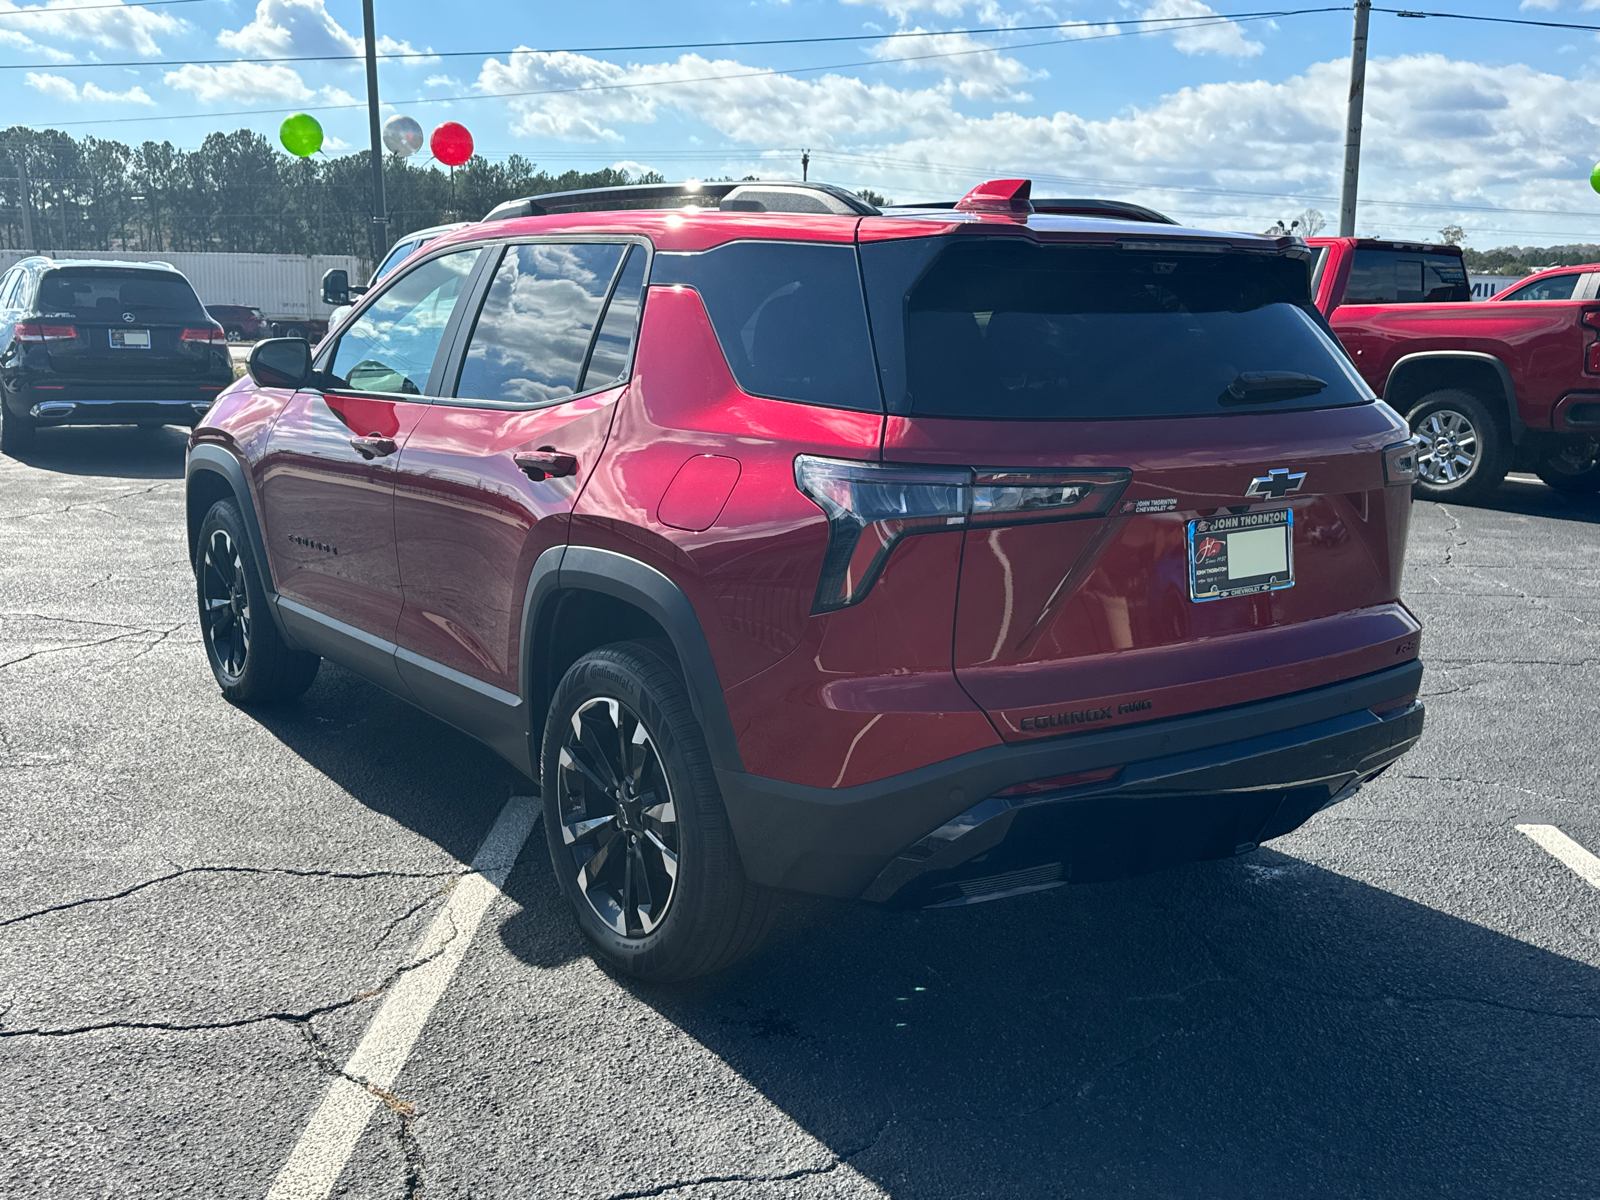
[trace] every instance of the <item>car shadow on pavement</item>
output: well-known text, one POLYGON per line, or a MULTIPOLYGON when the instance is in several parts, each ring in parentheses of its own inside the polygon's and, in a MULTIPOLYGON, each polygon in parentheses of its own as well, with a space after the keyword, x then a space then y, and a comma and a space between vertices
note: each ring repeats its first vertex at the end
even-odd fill
POLYGON ((441 847, 462 864, 469 863, 510 795, 536 794, 534 783, 479 743, 339 666, 324 662, 311 689, 295 703, 249 709, 249 715, 293 752, 367 808, 388 817, 441 847))
MULTIPOLYGON (((1115 884, 1085 885, 963 909, 897 913, 851 903, 794 901, 769 945, 732 973, 675 987, 623 986, 703 1045, 864 1177, 895 1197, 1237 1197, 1590 1196, 1600 1149, 1600 976, 1590 967, 1269 849, 1115 884)), ((583 951, 540 848, 526 851, 509 887, 523 909, 502 926, 503 944, 528 962, 549 967, 583 951)))
POLYGON ((184 476, 188 429, 171 426, 147 429, 134 426, 80 426, 37 429, 32 448, 10 456, 29 467, 61 474, 122 479, 178 479, 184 476))
MULTIPOLYGON (((787 896, 774 935, 751 959, 722 975, 670 987, 615 981, 730 1067, 800 1127, 882 1192, 905 1197, 1229 1197, 1591 1196, 1600 1137, 1600 973, 1590 966, 1268 848, 1118 883, 1075 886, 970 908, 900 912, 854 903, 787 896)), ((469 862, 508 795, 532 791, 532 783, 475 742, 339 668, 327 666, 299 704, 253 714, 269 732, 362 803, 469 862)), ((536 827, 504 889, 516 906, 499 924, 500 944, 531 971, 523 985, 588 953, 555 883, 540 829, 536 827)), ((653 1097, 636 1097, 655 1123, 683 1120, 653 1097)))
POLYGON ((1506 479, 1493 493, 1470 506, 1481 509, 1560 520, 1600 523, 1600 494, 1567 494, 1551 488, 1535 478, 1513 476, 1506 479))

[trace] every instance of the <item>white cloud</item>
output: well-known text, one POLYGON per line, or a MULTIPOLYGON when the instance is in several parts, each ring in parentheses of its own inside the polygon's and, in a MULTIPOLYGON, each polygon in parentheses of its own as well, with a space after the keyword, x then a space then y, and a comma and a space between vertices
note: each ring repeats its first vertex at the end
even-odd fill
POLYGON ((52 62, 70 62, 75 57, 69 53, 41 44, 17 30, 0 27, 0 46, 13 47, 32 56, 48 58, 52 62))
MULTIPOLYGON (((870 53, 882 60, 907 59, 899 66, 906 71, 926 70, 937 71, 955 80, 959 91, 965 98, 1022 101, 1031 98, 1018 87, 1030 79, 1044 78, 1047 73, 1032 70, 1017 60, 1004 56, 1002 47, 989 51, 989 44, 962 32, 897 37, 873 44, 870 53), (944 54, 949 57, 921 57, 944 54)), ((906 32, 922 33, 920 26, 906 32)))
MULTIPOLYGON (((814 174, 903 196, 957 195, 985 176, 1032 174, 1038 194, 1122 196, 1218 228, 1259 228, 1308 204, 1328 210, 1339 190, 1348 61, 1321 62, 1283 81, 1239 80, 1181 89, 1139 109, 1095 121, 1066 110, 1040 116, 1001 111, 969 116, 956 110, 962 92, 950 78, 929 87, 900 88, 834 75, 803 79, 689 54, 663 64, 617 65, 575 55, 519 51, 507 61, 487 61, 477 83, 488 94, 576 87, 562 94, 508 98, 513 132, 531 137, 621 143, 630 126, 687 118, 748 151, 729 150, 728 161, 760 155, 760 148, 811 146, 814 174)), ((1368 66, 1362 195, 1437 206, 1430 211, 1363 205, 1361 228, 1404 236, 1430 234, 1448 219, 1469 230, 1551 228, 1556 239, 1583 233, 1582 222, 1469 212, 1456 204, 1589 210, 1587 148, 1600 143, 1600 126, 1587 83, 1517 64, 1489 66, 1434 54, 1375 59, 1368 66)), ((769 175, 793 173, 786 151, 769 175)), ((710 156, 702 168, 725 172, 710 156)))
MULTIPOLYGON (((349 32, 328 13, 325 0, 258 0, 254 20, 237 30, 223 30, 216 38, 220 45, 251 56, 302 55, 350 55, 364 53, 364 39, 349 32)), ((377 46, 379 53, 418 53, 410 43, 381 34, 377 46)), ((436 62, 437 58, 420 57, 403 60, 408 66, 436 62)))
POLYGON ((217 66, 187 65, 165 74, 162 80, 172 88, 190 92, 201 102, 267 100, 301 102, 311 99, 315 93, 295 70, 280 64, 240 63, 217 66))
MULTIPOLYGON (((1262 54, 1263 44, 1246 38, 1241 26, 1231 20, 1195 26, 1176 25, 1171 34, 1174 46, 1186 55, 1207 54, 1246 57, 1262 54)), ((1216 10, 1198 0, 1158 0, 1141 15, 1146 19, 1205 18, 1216 16, 1216 10)))
POLYGON ((116 2, 108 6, 84 6, 81 0, 51 0, 43 6, 19 6, 11 0, 0 0, 0 13, 25 12, 42 14, 28 18, 27 33, 88 42, 105 47, 121 49, 144 55, 154 55, 162 52, 156 36, 163 33, 175 33, 185 28, 185 23, 170 13, 116 2))
POLYGON ((50 97, 70 102, 111 102, 127 104, 153 105, 154 101, 141 87, 135 86, 123 92, 115 92, 104 89, 92 82, 85 83, 81 88, 65 77, 44 73, 26 72, 25 81, 28 86, 50 97))

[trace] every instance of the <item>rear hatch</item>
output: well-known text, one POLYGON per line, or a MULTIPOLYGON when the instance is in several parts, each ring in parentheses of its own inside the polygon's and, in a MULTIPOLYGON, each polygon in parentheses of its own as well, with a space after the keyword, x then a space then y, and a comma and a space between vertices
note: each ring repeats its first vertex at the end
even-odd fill
POLYGON ((201 378, 211 367, 213 324, 186 278, 175 272, 136 268, 87 266, 60 268, 49 273, 41 283, 37 304, 41 320, 59 327, 70 324, 73 336, 54 335, 45 341, 52 369, 63 375, 88 378, 114 378, 118 380, 201 378))
POLYGON ((1367 390, 1308 303, 1305 251, 1285 243, 1116 233, 1086 243, 1022 225, 970 227, 943 236, 876 241, 892 223, 867 221, 860 255, 888 406, 884 461, 949 466, 969 483, 953 647, 956 677, 1006 740, 1019 741, 1202 711, 1282 695, 1395 665, 1416 654, 1418 624, 1397 600, 1411 492, 1397 461, 1387 482, 1384 450, 1408 438, 1406 426, 1367 390))

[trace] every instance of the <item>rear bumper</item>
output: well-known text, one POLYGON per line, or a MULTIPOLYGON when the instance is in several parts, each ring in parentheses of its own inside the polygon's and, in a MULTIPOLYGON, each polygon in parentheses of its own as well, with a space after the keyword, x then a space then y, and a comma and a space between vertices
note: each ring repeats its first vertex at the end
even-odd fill
POLYGON ((70 386, 26 389, 6 401, 15 410, 19 410, 41 425, 97 425, 159 422, 167 424, 194 425, 221 392, 223 386, 186 384, 159 386, 110 387, 98 384, 80 387, 70 386))
POLYGON ((718 778, 747 874, 758 883, 803 891, 902 903, 961 902, 1066 882, 1116 878, 1199 859, 1223 857, 1294 829, 1323 807, 1345 797, 1408 751, 1422 733, 1423 707, 1415 702, 1423 667, 1416 662, 1288 696, 1193 716, 1033 743, 991 747, 871 784, 841 789, 811 788, 719 769, 718 778), (994 794, 1017 783, 1121 767, 1110 782, 1005 800, 994 794))

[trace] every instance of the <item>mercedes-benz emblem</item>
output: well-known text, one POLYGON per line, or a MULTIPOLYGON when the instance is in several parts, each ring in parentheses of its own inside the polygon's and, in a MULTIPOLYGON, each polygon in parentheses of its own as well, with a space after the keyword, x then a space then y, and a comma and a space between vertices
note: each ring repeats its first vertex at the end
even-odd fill
POLYGON ((136 318, 134 313, 130 312, 124 312, 121 316, 122 320, 127 323, 131 323, 135 321, 136 318))
POLYGON ((1306 477, 1306 473, 1291 474, 1286 468, 1273 468, 1265 475, 1251 480, 1244 493, 1245 497, 1262 497, 1274 499, 1283 499, 1288 493, 1300 491, 1306 477))

